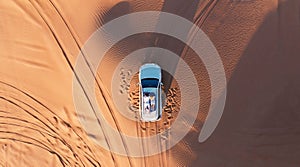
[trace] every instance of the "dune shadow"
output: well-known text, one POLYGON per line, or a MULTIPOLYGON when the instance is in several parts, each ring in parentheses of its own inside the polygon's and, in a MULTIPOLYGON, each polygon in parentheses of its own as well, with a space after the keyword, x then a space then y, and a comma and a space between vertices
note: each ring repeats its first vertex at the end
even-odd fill
POLYGON ((130 12, 130 3, 126 1, 121 1, 123 2, 120 2, 115 5, 102 16, 100 17, 101 16, 97 17, 100 18, 104 19, 101 21, 104 23, 106 23, 114 19, 127 14, 130 12))
MULTIPOLYGON (((200 0, 191 1, 187 2, 186 0, 165 0, 162 8, 161 11, 164 12, 175 14, 184 18, 192 22, 197 11, 200 0)), ((161 35, 157 37, 156 38, 155 43, 155 47, 165 48, 169 49, 180 57, 183 52, 183 51, 186 46, 184 43, 173 41, 177 39, 175 39, 167 36, 161 35)), ((163 81, 166 90, 170 89, 171 87, 172 82, 174 78, 173 77, 173 76, 169 73, 174 74, 179 60, 179 58, 174 58, 174 63, 169 65, 174 67, 174 70, 170 72, 162 71, 163 81)), ((174 30, 176 25, 171 25, 164 27, 165 28, 170 31, 174 30)), ((158 53, 148 53, 149 57, 151 57, 151 54, 160 54, 158 53)), ((160 19, 158 19, 158 22, 160 22, 160 19)), ((188 34, 185 35, 188 36, 188 34)))
POLYGON ((297 166, 300 162, 299 158, 300 154, 300 111, 300 64, 300 44, 300 1, 287 1, 279 3, 277 9, 267 15, 255 33, 242 54, 238 63, 227 85, 227 100, 223 116, 217 128, 211 137, 204 143, 196 147, 195 151, 198 157, 192 166, 217 166, 221 164, 224 166, 286 166, 297 166))

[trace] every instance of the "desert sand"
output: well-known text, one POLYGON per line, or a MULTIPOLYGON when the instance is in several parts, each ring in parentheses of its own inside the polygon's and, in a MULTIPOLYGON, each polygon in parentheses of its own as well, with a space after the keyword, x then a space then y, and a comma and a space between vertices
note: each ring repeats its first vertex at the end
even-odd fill
MULTIPOLYGON (((300 56, 300 0, 170 0, 130 0, 126 1, 110 0, 90 0, 86 2, 77 0, 67 1, 51 0, 47 1, 29 0, 0 1, 0 166, 128 166, 163 166, 244 167, 292 167, 300 165, 300 56), (112 127, 127 135, 141 137, 152 136, 168 129, 176 119, 180 111, 182 93, 175 78, 163 71, 164 93, 164 105, 162 119, 155 123, 140 122, 138 118, 138 99, 137 74, 124 69, 119 73, 120 81, 120 91, 128 92, 128 100, 131 104, 130 108, 136 116, 137 120, 130 120, 123 116, 114 105, 110 88, 114 70, 127 55, 138 49, 149 47, 158 47, 167 49, 182 57, 191 68, 196 78, 201 96, 199 101, 190 101, 190 105, 200 104, 196 121, 186 136, 172 148, 155 155, 142 157, 125 156, 110 152, 93 141, 97 139, 113 148, 116 143, 105 130, 98 129, 104 135, 99 138, 85 132, 79 119, 91 119, 78 114, 74 105, 72 87, 76 60, 84 44, 95 31, 106 23, 123 15, 141 11, 161 11, 173 13, 185 18, 198 26, 207 34, 219 53, 225 69, 227 84, 227 98, 222 118, 212 135, 203 143, 198 143, 198 137, 207 116, 211 100, 211 88, 208 73, 203 64, 194 51, 178 40, 161 34, 144 33, 131 36, 119 42, 106 54, 97 71, 96 98, 103 115, 112 127), (127 78, 129 73, 133 78, 127 78)), ((144 152, 155 145, 161 149, 168 144, 168 138, 172 138, 172 134, 158 139, 157 143, 141 143, 144 152)), ((127 148, 128 154, 132 148, 127 148)))

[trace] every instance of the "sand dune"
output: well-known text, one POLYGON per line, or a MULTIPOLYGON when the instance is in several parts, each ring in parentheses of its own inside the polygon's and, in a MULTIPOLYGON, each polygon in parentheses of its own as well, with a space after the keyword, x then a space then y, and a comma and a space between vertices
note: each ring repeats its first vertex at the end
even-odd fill
MULTIPOLYGON (((300 8, 300 0, 265 0, 261 1, 239 0, 195 0, 153 0, 105 1, 91 0, 87 2, 77 1, 61 1, 55 0, 43 1, 27 0, 0 1, 0 166, 202 166, 206 167, 225 166, 275 166, 282 167, 300 165, 299 132, 299 96, 300 8), (96 99, 104 117, 112 127, 129 136, 144 137, 161 134, 169 129, 180 113, 183 92, 179 87, 179 81, 167 72, 163 70, 164 94, 164 105, 162 119, 155 123, 139 122, 137 73, 124 68, 117 76, 120 81, 114 83, 122 94, 128 92, 128 109, 123 113, 118 110, 112 98, 111 85, 113 73, 123 59, 136 50, 148 47, 158 47, 167 49, 180 56, 189 66, 195 75, 201 97, 199 101, 189 101, 191 106, 199 103, 198 115, 188 134, 172 148, 155 155, 140 157, 130 157, 130 152, 136 150, 122 140, 127 156, 116 154, 101 147, 93 140, 98 140, 112 148, 117 147, 118 139, 112 139, 110 132, 104 127, 97 129, 102 135, 97 137, 85 131, 79 119, 84 119, 91 122, 98 121, 93 118, 78 114, 74 104, 72 88, 76 60, 87 40, 101 26, 116 18, 130 13, 149 10, 169 12, 180 16, 194 23, 206 33, 215 46, 221 57, 225 70, 227 82, 227 98, 224 112, 220 122, 211 137, 203 143, 198 143, 198 137, 208 113, 211 102, 211 85, 207 70, 194 51, 182 42, 166 35, 160 34, 144 33, 130 36, 114 45, 106 54, 97 70, 96 99), (124 115, 133 115, 133 120, 122 116, 124 115)), ((176 134, 165 133, 157 138, 157 143, 137 143, 143 148, 142 152, 146 153, 152 149, 166 149, 176 134)), ((173 32, 175 25, 171 25, 164 28, 173 32)), ((131 28, 132 24, 128 22, 125 26, 131 28)), ((174 63, 174 73, 178 66, 174 63)), ((151 53, 147 58, 152 59, 151 53)))

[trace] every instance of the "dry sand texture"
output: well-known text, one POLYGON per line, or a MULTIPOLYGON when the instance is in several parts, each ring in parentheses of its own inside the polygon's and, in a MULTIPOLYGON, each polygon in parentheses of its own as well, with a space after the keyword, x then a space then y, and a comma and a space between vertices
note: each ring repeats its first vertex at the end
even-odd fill
MULTIPOLYGON (((300 112, 300 65, 300 1, 294 0, 151 0, 144 1, 138 0, 121 1, 113 0, 90 0, 86 2, 75 0, 68 1, 48 0, 1 0, 0 5, 0 166, 202 166, 206 167, 225 166, 263 166, 291 167, 300 165, 300 112), (162 120, 154 124, 131 121, 125 118, 110 105, 113 104, 109 90, 112 73, 122 58, 137 49, 152 46, 166 48, 181 56, 192 69, 198 82, 201 95, 199 113, 194 125, 184 139, 171 149, 156 155, 142 158, 118 155, 105 150, 91 140, 92 136, 84 132, 75 111, 72 94, 72 80, 75 61, 84 43, 97 28, 113 19, 128 13, 148 10, 164 11, 179 15, 197 24, 210 38, 218 50, 224 65, 228 84, 227 99, 223 116, 213 135, 204 143, 198 143, 198 137, 210 104, 210 85, 207 71, 195 53, 179 41, 164 35, 144 33, 126 38, 114 46, 106 55, 98 71, 97 80, 101 81, 100 88, 97 88, 97 99, 101 107, 106 109, 103 114, 112 126, 129 135, 142 136, 151 136, 168 128, 177 117, 181 93, 176 81, 164 71, 163 75, 165 84, 166 102, 162 120)), ((126 78, 126 69, 120 76, 121 80, 120 89, 130 90, 129 99, 132 104, 132 110, 136 110, 138 90, 135 86, 137 75, 131 80, 126 78)), ((145 150, 151 145, 144 143, 145 150)), ((109 139, 104 142, 113 144, 109 139)), ((191 101, 191 105, 198 102, 191 101)))

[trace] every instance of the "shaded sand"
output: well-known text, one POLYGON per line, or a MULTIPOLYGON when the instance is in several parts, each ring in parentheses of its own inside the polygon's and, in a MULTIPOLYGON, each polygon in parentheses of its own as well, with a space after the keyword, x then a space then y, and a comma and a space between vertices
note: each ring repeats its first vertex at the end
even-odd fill
MULTIPOLYGON (((12 1, 0 1, 0 166, 202 166, 206 167, 225 166, 281 166, 299 166, 300 146, 299 126, 300 90, 299 48, 300 38, 300 2, 296 0, 265 0, 261 1, 229 0, 218 1, 214 0, 191 0, 107 1, 91 0, 85 3, 77 0, 69 1, 34 1, 10 0, 12 1), (81 115, 76 114, 72 94, 72 80, 75 61, 84 43, 95 30, 108 21, 128 13, 147 10, 158 10, 177 14, 197 24, 210 38, 218 50, 224 65, 228 83, 227 100, 223 116, 213 135, 206 142, 199 144, 198 138, 211 101, 210 84, 208 74, 202 62, 193 51, 179 41, 164 35, 144 33, 129 37, 119 42, 106 54, 98 72, 97 80, 101 84, 97 89, 97 99, 105 117, 112 126, 124 133, 134 136, 149 136, 157 134, 171 126, 177 116, 176 112, 180 106, 180 97, 181 93, 176 81, 167 72, 163 72, 164 91, 166 95, 163 115, 163 119, 156 123, 143 123, 125 118, 117 111, 112 102, 110 88, 113 71, 125 56, 138 49, 153 46, 168 49, 181 56, 192 69, 198 82, 201 95, 199 113, 195 123, 188 134, 174 147, 160 154, 142 158, 118 155, 105 150, 91 140, 94 136, 86 134, 78 120, 81 115)), ((136 113, 138 100, 136 87, 137 75, 131 79, 121 75, 120 91, 129 91, 128 98, 132 112, 136 113)), ((104 132, 103 141, 114 145, 114 140, 108 138, 104 132)), ((165 146, 171 135, 157 142, 165 146)), ((152 147, 151 143, 143 143, 143 148, 152 147)), ((167 28, 172 30, 172 24, 167 28)), ((191 105, 198 102, 191 101, 191 105)))

